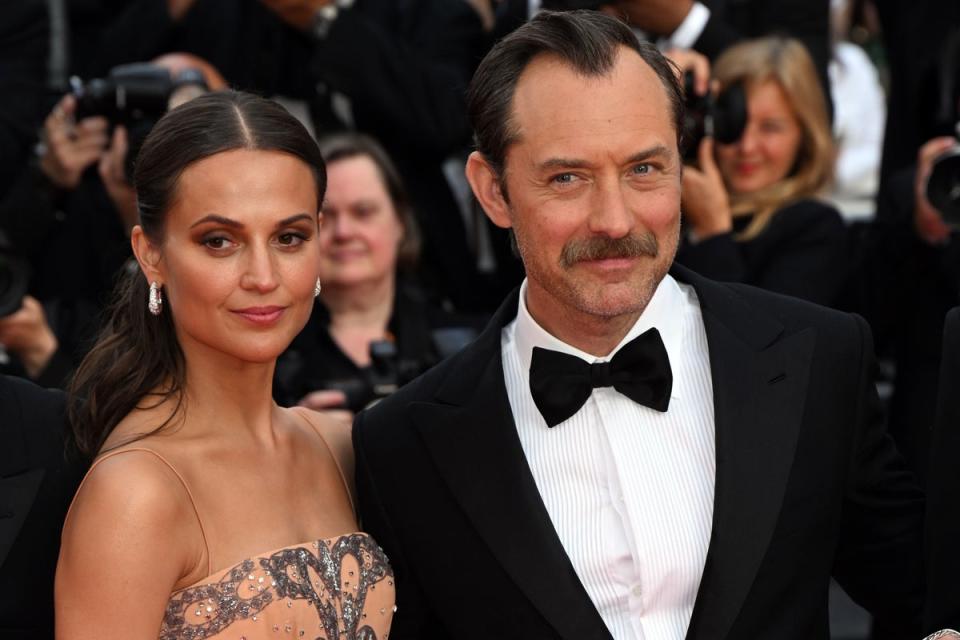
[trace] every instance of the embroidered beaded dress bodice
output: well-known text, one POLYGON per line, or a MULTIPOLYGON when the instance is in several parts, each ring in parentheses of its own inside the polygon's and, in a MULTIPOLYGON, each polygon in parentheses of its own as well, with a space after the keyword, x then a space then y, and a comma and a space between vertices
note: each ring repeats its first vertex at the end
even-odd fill
POLYGON ((167 606, 160 635, 160 640, 196 640, 209 638, 239 640, 302 638, 329 640, 386 640, 394 609, 394 590, 393 575, 386 556, 372 538, 363 533, 352 533, 334 538, 287 547, 249 559, 172 594, 167 606))
MULTIPOLYGON (((208 560, 208 576, 189 586, 173 592, 168 600, 160 630, 160 640, 271 640, 302 639, 317 640, 386 640, 395 608, 394 576, 386 555, 368 534, 357 532, 298 544, 259 554, 216 572, 209 566, 210 552, 203 522, 190 488, 182 475, 164 456, 151 448, 132 447, 103 454, 92 464, 88 476, 98 464, 111 457, 134 451, 148 452, 169 468, 183 486, 196 515, 208 560)), ((352 507, 352 502, 343 472, 334 458, 337 473, 352 507)))

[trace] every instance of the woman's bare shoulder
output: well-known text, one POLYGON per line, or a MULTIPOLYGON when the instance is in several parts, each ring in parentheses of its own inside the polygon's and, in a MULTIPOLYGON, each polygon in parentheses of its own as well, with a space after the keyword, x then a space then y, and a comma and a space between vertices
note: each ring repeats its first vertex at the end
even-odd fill
POLYGON ((328 447, 348 483, 352 484, 354 465, 354 455, 352 441, 352 415, 345 411, 316 411, 300 407, 295 407, 283 410, 294 415, 294 420, 308 423, 328 447))

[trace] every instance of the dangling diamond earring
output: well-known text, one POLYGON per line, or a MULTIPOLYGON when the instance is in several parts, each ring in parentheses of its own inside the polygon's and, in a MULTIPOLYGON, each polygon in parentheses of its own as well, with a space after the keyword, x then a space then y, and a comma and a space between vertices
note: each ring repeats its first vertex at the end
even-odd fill
POLYGON ((319 277, 318 276, 315 286, 314 292, 314 296, 317 297, 320 295, 322 288, 321 282, 319 277))
POLYGON ((163 302, 161 292, 161 286, 155 281, 150 284, 148 300, 148 309, 151 314, 155 316, 159 316, 162 310, 163 302))

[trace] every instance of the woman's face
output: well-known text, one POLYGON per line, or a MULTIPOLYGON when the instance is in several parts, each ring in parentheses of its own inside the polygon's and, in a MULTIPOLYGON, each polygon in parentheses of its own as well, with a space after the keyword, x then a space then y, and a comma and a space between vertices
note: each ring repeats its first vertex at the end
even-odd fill
POLYGON ((328 165, 328 185, 323 208, 323 223, 320 230, 321 280, 325 287, 336 288, 378 283, 393 276, 396 267, 398 247, 405 231, 375 164, 368 156, 355 156, 333 162, 328 165))
POLYGON ((158 278, 163 286, 165 311, 172 310, 180 343, 188 357, 197 349, 217 351, 247 362, 267 362, 277 357, 304 326, 312 308, 314 288, 319 269, 317 193, 314 178, 308 165, 292 155, 273 151, 233 150, 215 155, 192 164, 181 174, 172 205, 166 215, 162 247, 137 252, 142 262, 155 263, 155 274, 146 269, 149 279, 158 278))
POLYGON ((743 135, 737 142, 727 145, 717 145, 716 155, 719 167, 728 188, 734 194, 752 193, 772 185, 786 177, 794 165, 802 137, 801 126, 777 81, 769 80, 750 87, 747 92, 748 121, 743 135))

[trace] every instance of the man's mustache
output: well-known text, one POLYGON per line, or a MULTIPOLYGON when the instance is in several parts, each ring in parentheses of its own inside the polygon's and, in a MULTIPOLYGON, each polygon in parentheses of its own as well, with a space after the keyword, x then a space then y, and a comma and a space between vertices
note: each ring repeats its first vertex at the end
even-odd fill
POLYGON ((615 258, 656 257, 658 253, 658 245, 656 237, 651 233, 647 232, 642 234, 625 236, 620 238, 596 237, 573 240, 564 245, 560 257, 561 267, 568 268, 579 262, 615 258))

